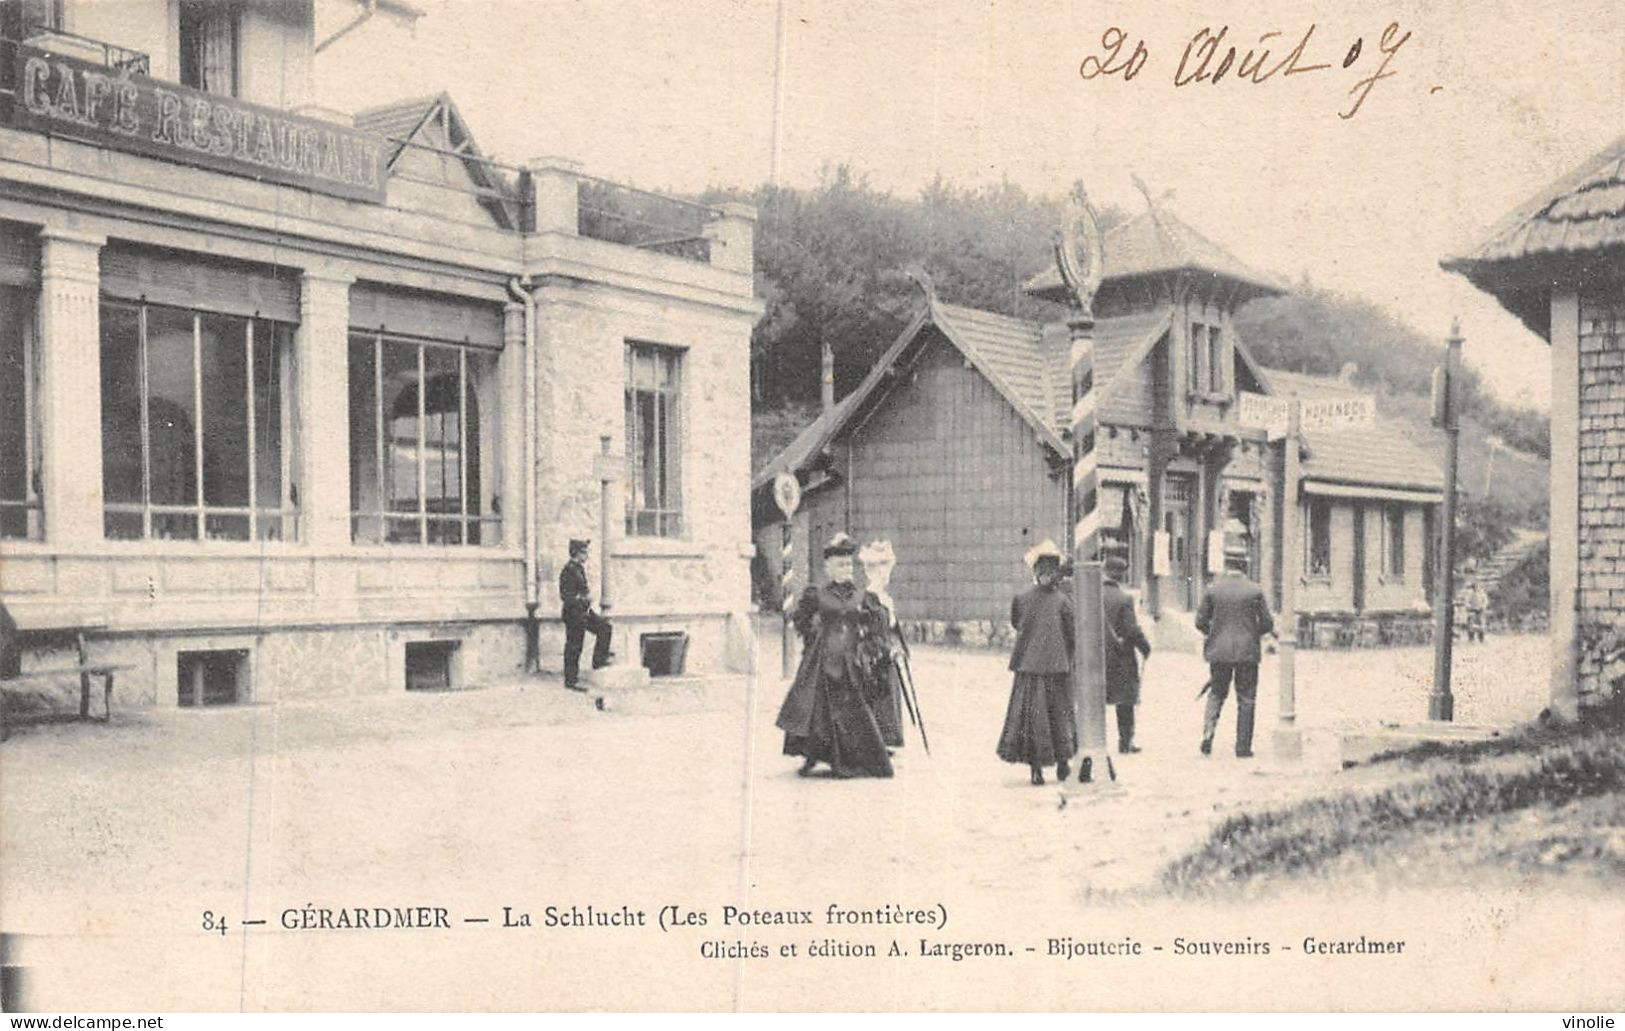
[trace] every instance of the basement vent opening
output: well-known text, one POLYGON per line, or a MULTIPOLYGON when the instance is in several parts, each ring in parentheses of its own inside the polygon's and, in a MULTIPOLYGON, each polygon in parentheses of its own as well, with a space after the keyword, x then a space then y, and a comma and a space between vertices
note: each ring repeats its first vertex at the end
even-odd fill
POLYGON ((245 700, 247 695, 249 653, 247 649, 227 650, 183 651, 177 653, 177 690, 178 704, 183 707, 230 705, 245 700))
POLYGON ((405 643, 405 689, 409 691, 451 691, 455 684, 455 655, 460 642, 454 641, 424 641, 405 643))
POLYGON ((688 635, 682 631, 644 633, 640 637, 641 665, 650 672, 651 677, 681 676, 685 669, 688 635))

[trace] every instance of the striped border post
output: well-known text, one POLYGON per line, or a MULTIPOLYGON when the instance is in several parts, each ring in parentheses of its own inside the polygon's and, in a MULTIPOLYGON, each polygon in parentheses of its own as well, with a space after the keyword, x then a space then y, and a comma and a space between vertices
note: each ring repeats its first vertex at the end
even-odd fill
POLYGON ((791 617, 795 603, 793 588, 794 575, 792 522, 788 517, 783 525, 781 553, 781 608, 783 615, 782 654, 782 677, 787 680, 793 675, 794 657, 793 625, 791 617))
POLYGON ((1097 760, 1113 781, 1117 775, 1106 749, 1104 619, 1102 596, 1102 571, 1099 559, 1100 527, 1098 507, 1097 394, 1094 375, 1093 300, 1101 279, 1102 249, 1097 219, 1080 184, 1075 187, 1065 224, 1056 245, 1057 264, 1075 304, 1068 322, 1071 350, 1073 471, 1071 496, 1076 646, 1073 689, 1080 749, 1079 782, 1092 784, 1097 760))

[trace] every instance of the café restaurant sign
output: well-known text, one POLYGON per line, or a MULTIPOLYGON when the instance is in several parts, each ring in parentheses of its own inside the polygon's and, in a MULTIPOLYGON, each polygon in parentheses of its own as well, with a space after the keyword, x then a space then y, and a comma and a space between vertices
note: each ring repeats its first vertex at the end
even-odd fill
MULTIPOLYGON (((1327 398, 1305 399, 1301 401, 1300 425, 1303 432, 1328 432, 1371 425, 1375 419, 1376 407, 1373 395, 1350 395, 1327 398)), ((1291 400, 1244 392, 1240 395, 1238 417, 1241 425, 1264 429, 1271 440, 1286 436, 1291 400)))
POLYGON ((112 73, 102 65, 18 45, 11 121, 19 127, 111 148, 361 201, 384 202, 383 139, 373 134, 141 76, 112 73))

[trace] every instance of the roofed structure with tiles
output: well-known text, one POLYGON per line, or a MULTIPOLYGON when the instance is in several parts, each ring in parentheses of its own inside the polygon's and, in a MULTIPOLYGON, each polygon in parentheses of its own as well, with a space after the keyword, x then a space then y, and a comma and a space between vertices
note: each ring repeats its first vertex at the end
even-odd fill
POLYGON ((363 110, 354 116, 354 126, 385 137, 384 164, 390 175, 424 185, 449 187, 476 198, 479 204, 501 228, 519 228, 516 191, 483 155, 449 94, 441 94, 407 99, 363 110))
MULTIPOLYGON (((1165 210, 1152 209, 1105 232, 1102 243, 1104 279, 1120 283, 1178 272, 1205 274, 1234 284, 1243 299, 1286 293, 1286 286, 1269 274, 1258 271, 1165 210)), ((1064 303, 1070 300, 1057 268, 1050 266, 1030 279, 1022 289, 1037 297, 1064 303)))
POLYGON ((1549 295, 1554 284, 1616 279, 1625 256, 1625 138, 1621 138, 1504 216, 1477 246, 1440 262, 1444 269, 1460 273, 1477 287, 1495 296, 1505 307, 1541 336, 1549 336, 1549 295))

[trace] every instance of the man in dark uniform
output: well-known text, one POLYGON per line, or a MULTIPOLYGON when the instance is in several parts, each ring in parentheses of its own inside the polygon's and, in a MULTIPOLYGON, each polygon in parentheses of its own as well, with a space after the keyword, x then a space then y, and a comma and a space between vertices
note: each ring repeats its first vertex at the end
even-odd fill
POLYGON ((1233 680, 1237 696, 1237 723, 1235 753, 1238 758, 1252 758, 1251 750, 1261 637, 1273 631, 1273 619, 1262 589, 1242 573, 1247 557, 1243 555, 1226 555, 1224 574, 1212 583, 1202 599, 1194 625, 1205 635, 1204 658, 1211 668, 1201 747, 1202 755, 1210 755, 1215 728, 1233 680))
POLYGON ((608 620, 592 610, 592 597, 584 564, 590 547, 590 540, 572 539, 569 543, 570 558, 559 576, 559 590, 566 633, 564 652, 564 676, 566 689, 586 691, 579 683, 579 668, 585 633, 591 632, 596 639, 591 667, 598 669, 608 665, 611 658, 612 626, 608 620))
POLYGON ((1134 744, 1135 710, 1140 691, 1140 672, 1136 656, 1149 657, 1150 645, 1137 621, 1133 600, 1120 585, 1128 570, 1128 563, 1118 555, 1105 559, 1102 593, 1106 644, 1106 701, 1115 708, 1120 753, 1137 753, 1142 750, 1134 744))

